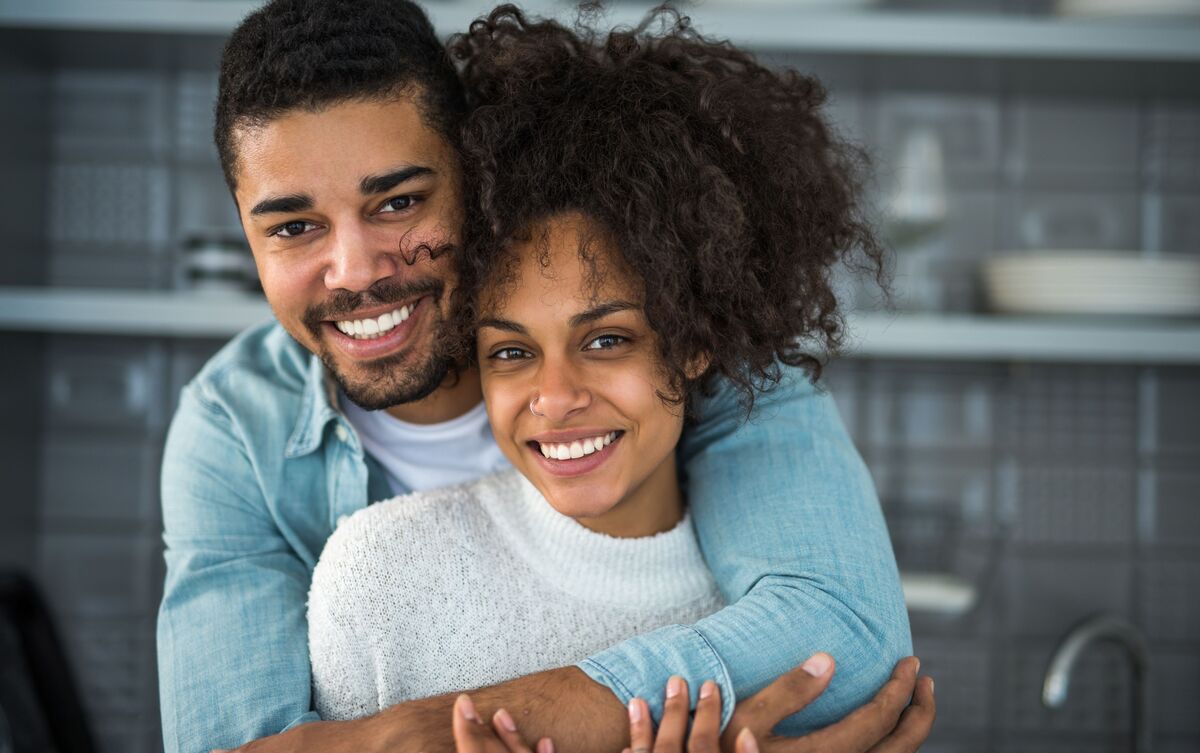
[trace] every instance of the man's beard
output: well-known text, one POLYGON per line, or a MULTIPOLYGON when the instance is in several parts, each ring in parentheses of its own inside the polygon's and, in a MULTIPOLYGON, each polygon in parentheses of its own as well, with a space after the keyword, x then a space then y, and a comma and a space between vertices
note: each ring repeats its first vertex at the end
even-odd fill
POLYGON ((443 383, 453 363, 444 355, 443 340, 445 329, 440 305, 445 284, 433 278, 398 284, 381 280, 362 293, 336 291, 327 304, 308 308, 303 320, 318 343, 322 342, 322 322, 337 319, 361 308, 399 303, 420 296, 430 296, 421 315, 434 318, 428 323, 434 334, 434 341, 429 353, 422 355, 414 352, 411 345, 397 353, 359 365, 368 375, 353 380, 339 371, 336 361, 328 349, 322 346, 318 356, 348 399, 366 410, 380 410, 420 400, 431 394, 443 383))

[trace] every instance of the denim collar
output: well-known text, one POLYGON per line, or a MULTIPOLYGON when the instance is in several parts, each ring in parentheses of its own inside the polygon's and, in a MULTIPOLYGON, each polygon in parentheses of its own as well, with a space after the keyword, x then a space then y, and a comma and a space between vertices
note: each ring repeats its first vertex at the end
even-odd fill
POLYGON ((335 420, 341 414, 336 408, 336 386, 318 357, 309 353, 302 394, 300 415, 285 448, 285 458, 294 458, 314 452, 322 444, 325 428, 331 420, 335 420))

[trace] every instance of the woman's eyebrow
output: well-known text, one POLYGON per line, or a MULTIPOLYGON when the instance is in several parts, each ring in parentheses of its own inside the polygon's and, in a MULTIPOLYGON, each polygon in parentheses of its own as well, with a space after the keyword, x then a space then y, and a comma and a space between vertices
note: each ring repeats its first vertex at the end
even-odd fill
POLYGON ((626 301, 616 300, 603 303, 571 317, 569 324, 572 328, 593 322, 615 312, 633 309, 640 310, 642 305, 626 301))
POLYGON ((510 320, 499 318, 490 317, 478 321, 476 326, 479 328, 489 327, 528 336, 529 332, 524 326, 510 320))

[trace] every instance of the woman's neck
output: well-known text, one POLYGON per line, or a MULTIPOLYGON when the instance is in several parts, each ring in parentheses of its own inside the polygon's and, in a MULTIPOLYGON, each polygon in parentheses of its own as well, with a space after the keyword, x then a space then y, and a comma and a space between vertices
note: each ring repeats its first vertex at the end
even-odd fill
POLYGON ((676 470, 675 453, 671 452, 667 457, 642 484, 635 488, 607 512, 600 516, 574 518, 582 525, 594 531, 620 538, 634 538, 645 537, 672 530, 683 517, 684 501, 676 470))

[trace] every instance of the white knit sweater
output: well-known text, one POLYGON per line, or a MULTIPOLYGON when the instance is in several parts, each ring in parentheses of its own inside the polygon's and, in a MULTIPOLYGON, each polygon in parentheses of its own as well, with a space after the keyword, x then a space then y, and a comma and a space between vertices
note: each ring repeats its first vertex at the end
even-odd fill
POLYGON ((370 506, 347 519, 330 537, 315 569, 309 599, 309 638, 315 706, 325 720, 363 717, 401 701, 489 685, 545 669, 572 664, 622 640, 669 624, 690 623, 719 609, 724 604, 699 550, 688 515, 673 530, 650 537, 625 540, 594 532, 558 512, 517 471, 506 471, 465 485, 400 497, 370 506))

